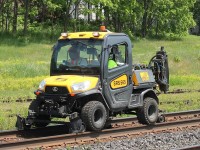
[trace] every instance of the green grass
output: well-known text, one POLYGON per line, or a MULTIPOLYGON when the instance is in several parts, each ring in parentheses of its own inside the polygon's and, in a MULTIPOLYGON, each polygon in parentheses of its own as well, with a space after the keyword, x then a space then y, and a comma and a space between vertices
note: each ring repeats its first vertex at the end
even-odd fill
POLYGON ((22 47, 10 45, 1 45, 0 48, 0 85, 1 83, 0 90, 0 99, 9 97, 18 98, 16 97, 26 96, 33 97, 33 91, 37 88, 40 81, 44 78, 49 75, 49 71, 51 54, 51 45, 53 44, 37 44, 31 43, 27 45, 22 47))
POLYGON ((134 46, 133 53, 135 53, 135 57, 133 57, 133 61, 136 62, 148 62, 153 55, 154 55, 156 51, 160 49, 160 46, 164 46, 166 51, 168 55, 169 61, 170 74, 175 75, 189 75, 193 74, 200 75, 200 58, 199 60, 200 54, 200 44, 199 39, 200 41, 200 36, 196 36, 188 35, 189 36, 183 38, 182 40, 176 41, 155 40, 148 40, 144 39, 137 41, 133 41, 135 42, 134 46), (178 61, 175 59, 179 59, 178 61))
MULTIPOLYGON (((36 36, 32 41, 30 37, 28 38, 5 36, 0 36, 0 101, 5 100, 14 100, 20 97, 25 98, 23 99, 35 97, 33 93, 37 88, 41 80, 49 76, 50 60, 52 51, 51 50, 52 45, 53 47, 53 42, 49 42, 41 39, 36 40, 36 36)), ((178 41, 158 40, 154 40, 142 39, 133 41, 134 46, 133 51, 133 63, 142 63, 147 64, 151 58, 160 48, 160 46, 164 46, 167 52, 169 61, 170 75, 170 90, 177 89, 200 89, 200 37, 196 36, 189 35, 178 41)), ((175 100, 181 101, 174 105, 165 105, 159 106, 168 112, 173 111, 196 109, 200 108, 198 99, 200 95, 199 93, 191 93, 193 94, 163 95, 158 96, 162 101, 175 100), (181 100, 186 100, 193 99, 193 104, 189 106, 182 103, 181 100)), ((7 117, 10 114, 21 114, 26 117, 28 104, 18 103, 14 102, 10 104, 1 103, 0 108, 0 130, 10 129, 14 128, 15 123, 15 119, 7 117)))
POLYGON ((19 114, 25 117, 28 113, 27 109, 29 105, 29 103, 18 103, 15 102, 11 103, 0 103, 1 104, 0 107, 0 130, 6 130, 13 129, 15 128, 16 118, 15 116, 18 114, 19 114))
POLYGON ((159 96, 160 102, 176 102, 174 103, 164 104, 159 106, 159 109, 164 110, 166 112, 174 112, 183 111, 192 110, 196 110, 200 108, 200 92, 192 92, 188 93, 174 94, 162 94, 159 96))

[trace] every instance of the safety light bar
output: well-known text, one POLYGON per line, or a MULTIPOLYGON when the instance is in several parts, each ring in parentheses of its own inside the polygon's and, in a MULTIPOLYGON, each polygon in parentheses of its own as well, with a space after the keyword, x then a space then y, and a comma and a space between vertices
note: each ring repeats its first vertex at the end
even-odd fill
POLYGON ((87 34, 83 33, 80 33, 79 36, 85 36, 87 34))
POLYGON ((100 26, 100 31, 105 32, 107 31, 105 26, 100 26))
POLYGON ((103 32, 112 32, 108 30, 108 28, 107 30, 105 26, 100 26, 100 31, 103 32))
POLYGON ((94 37, 99 37, 100 36, 99 32, 94 32, 92 33, 94 37))
POLYGON ((68 33, 61 33, 61 36, 66 37, 68 36, 68 33))

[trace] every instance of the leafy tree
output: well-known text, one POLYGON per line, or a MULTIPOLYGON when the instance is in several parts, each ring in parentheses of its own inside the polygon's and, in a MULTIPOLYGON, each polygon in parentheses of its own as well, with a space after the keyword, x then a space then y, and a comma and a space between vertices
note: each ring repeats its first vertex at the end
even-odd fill
POLYGON ((185 35, 188 29, 189 28, 195 25, 192 12, 194 12, 194 18, 198 25, 200 25, 199 11, 200 7, 200 0, 129 0, 58 0, 60 1, 52 0, 0 0, 0 27, 1 31, 13 32, 22 31, 26 34, 28 30, 33 32, 44 29, 46 30, 50 30, 50 34, 56 31, 61 31, 77 30, 77 23, 81 24, 81 27, 85 27, 88 29, 97 29, 97 25, 104 24, 113 31, 120 32, 125 32, 132 36, 140 36, 144 37, 149 36, 160 36, 179 37, 185 35), (87 20, 82 20, 78 17, 81 13, 87 16, 87 20), (96 20, 90 20, 92 13, 96 13, 96 20), (195 7, 193 7, 195 3, 195 7))
POLYGON ((194 9, 193 10, 194 14, 194 18, 199 28, 198 32, 199 32, 198 34, 200 34, 200 5, 200 0, 197 0, 195 4, 194 5, 194 9))
POLYGON ((188 28, 194 26, 194 22, 193 19, 191 11, 190 13, 190 8, 193 7, 195 0, 144 0, 142 4, 143 4, 144 8, 142 26, 141 32, 143 37, 150 35, 154 36, 157 35, 167 36, 174 37, 179 37, 184 35, 188 32, 188 28))
POLYGON ((14 33, 17 31, 17 23, 18 9, 18 0, 14 0, 13 11, 14 9, 13 14, 13 29, 12 29, 14 33))
POLYGON ((190 13, 190 8, 193 7, 195 0, 173 0, 161 1, 157 0, 156 5, 160 7, 153 11, 157 14, 155 18, 156 18, 156 34, 172 36, 179 37, 185 35, 188 31, 189 28, 195 25, 192 15, 191 11, 190 13))
POLYGON ((25 8, 24 19, 24 28, 23 31, 25 35, 27 32, 28 21, 29 7, 29 0, 24 0, 24 8, 25 6, 24 10, 25 8))
POLYGON ((151 13, 152 15, 152 10, 153 0, 142 0, 138 2, 141 6, 143 9, 142 23, 141 27, 141 31, 142 37, 145 37, 148 33, 148 29, 150 25, 149 26, 151 19, 152 21, 152 17, 151 13))

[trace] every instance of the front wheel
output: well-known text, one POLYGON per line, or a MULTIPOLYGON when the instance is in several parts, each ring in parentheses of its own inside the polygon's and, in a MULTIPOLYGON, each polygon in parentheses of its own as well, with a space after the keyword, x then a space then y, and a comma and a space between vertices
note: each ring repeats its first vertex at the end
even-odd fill
POLYGON ((151 124, 155 124, 157 122, 158 118, 158 105, 156 100, 152 98, 148 97, 144 99, 143 107, 138 109, 136 112, 138 120, 140 123, 149 125, 151 124))
POLYGON ((81 113, 81 117, 86 126, 87 129, 90 130, 94 131, 98 131, 104 128, 105 122, 106 124, 107 112, 105 107, 101 102, 97 101, 88 101, 90 102, 86 103, 82 109, 81 113))

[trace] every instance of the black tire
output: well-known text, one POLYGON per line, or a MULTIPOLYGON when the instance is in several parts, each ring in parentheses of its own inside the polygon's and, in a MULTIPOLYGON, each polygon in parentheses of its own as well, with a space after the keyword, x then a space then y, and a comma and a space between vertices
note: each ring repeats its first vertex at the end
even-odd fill
MULTIPOLYGON (((29 110, 27 111, 34 111, 36 113, 35 116, 36 121, 37 120, 50 121, 50 119, 51 121, 50 116, 44 115, 40 115, 38 114, 39 112, 39 107, 41 103, 39 100, 35 100, 33 101, 32 101, 29 107, 29 110)), ((45 127, 50 123, 44 122, 35 122, 32 124, 36 127, 45 127)), ((29 112, 28 113, 29 116, 29 112)))
POLYGON ((98 131, 103 129, 105 125, 107 118, 107 112, 105 107, 101 102, 97 101, 91 101, 87 103, 86 103, 82 109, 81 113, 81 117, 86 126, 86 129, 92 131, 98 131))
POLYGON ((158 105, 155 99, 148 97, 144 99, 143 107, 142 108, 138 108, 138 110, 136 112, 139 123, 150 125, 152 125, 156 123, 158 119, 158 105))

